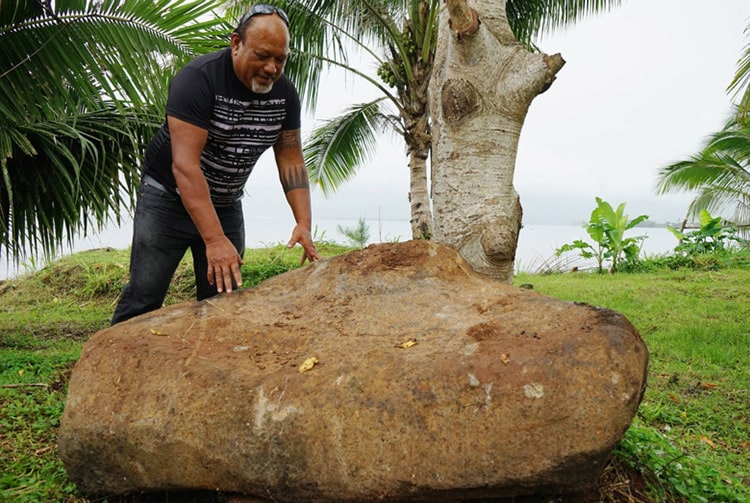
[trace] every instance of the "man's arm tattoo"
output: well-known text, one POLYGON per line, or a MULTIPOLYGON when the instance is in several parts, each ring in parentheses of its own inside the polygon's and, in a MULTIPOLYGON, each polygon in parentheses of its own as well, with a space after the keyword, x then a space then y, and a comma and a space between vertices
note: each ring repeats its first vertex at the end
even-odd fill
MULTIPOLYGON (((280 179, 284 192, 287 193, 295 189, 309 189, 309 183, 306 169, 304 162, 299 165, 292 165, 282 168, 280 165, 280 179)), ((284 150, 288 149, 297 150, 301 149, 301 144, 299 130, 294 130, 290 131, 282 131, 274 146, 276 150, 284 150)))
POLYGON ((306 169, 304 165, 299 165, 291 166, 281 172, 281 182, 284 192, 287 193, 292 190, 301 188, 306 189, 310 188, 306 169))
POLYGON ((293 131, 282 131, 280 136, 277 140, 276 144, 277 148, 282 149, 297 149, 301 148, 299 137, 299 133, 298 129, 293 131))

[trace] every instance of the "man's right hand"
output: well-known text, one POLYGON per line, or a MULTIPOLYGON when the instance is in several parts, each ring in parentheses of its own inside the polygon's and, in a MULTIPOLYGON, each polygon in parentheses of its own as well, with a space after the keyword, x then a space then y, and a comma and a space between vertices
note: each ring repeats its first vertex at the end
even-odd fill
POLYGON ((234 284, 238 289, 242 284, 242 279, 240 267, 243 263, 242 259, 233 244, 226 236, 223 235, 214 241, 206 242, 206 254, 208 265, 207 272, 208 284, 215 285, 218 293, 227 292, 231 292, 234 284))
POLYGON ((207 139, 207 130, 201 128, 171 116, 167 116, 172 145, 173 171, 183 204, 194 223, 205 243, 208 266, 206 271, 209 284, 216 286, 218 293, 232 291, 234 286, 240 287, 242 283, 240 267, 243 263, 241 257, 232 243, 223 232, 221 223, 211 202, 209 188, 200 166, 201 154, 207 139))

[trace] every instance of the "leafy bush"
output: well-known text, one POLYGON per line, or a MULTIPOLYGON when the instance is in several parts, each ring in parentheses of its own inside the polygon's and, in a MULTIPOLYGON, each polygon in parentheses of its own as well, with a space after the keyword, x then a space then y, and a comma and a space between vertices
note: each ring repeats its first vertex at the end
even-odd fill
POLYGON ((622 263, 637 263, 643 241, 646 236, 630 237, 624 237, 625 232, 648 218, 648 215, 641 215, 632 220, 628 220, 628 215, 624 214, 625 203, 620 204, 616 210, 607 202, 596 196, 597 207, 592 211, 589 222, 583 225, 596 244, 591 244, 581 240, 576 240, 572 243, 564 245, 556 250, 556 255, 559 256, 563 253, 578 250, 583 258, 588 259, 592 258, 596 259, 598 265, 597 269, 599 273, 603 273, 603 262, 608 259, 611 261, 610 272, 615 274, 622 263))
POLYGON ((664 268, 674 270, 682 268, 701 270, 717 270, 746 264, 750 259, 750 253, 749 242, 741 237, 736 228, 729 226, 722 226, 722 217, 712 217, 707 210, 701 210, 700 215, 700 229, 686 233, 668 226, 667 229, 680 240, 673 253, 640 261, 635 264, 627 264, 621 269, 631 272, 649 272, 664 268))
POLYGON ((700 229, 689 233, 684 233, 678 230, 668 226, 667 229, 675 235, 680 241, 679 245, 675 249, 675 253, 685 256, 691 256, 725 251, 731 248, 733 243, 739 244, 746 247, 748 242, 740 237, 736 228, 729 226, 722 226, 722 217, 712 217, 706 209, 700 210, 700 229))

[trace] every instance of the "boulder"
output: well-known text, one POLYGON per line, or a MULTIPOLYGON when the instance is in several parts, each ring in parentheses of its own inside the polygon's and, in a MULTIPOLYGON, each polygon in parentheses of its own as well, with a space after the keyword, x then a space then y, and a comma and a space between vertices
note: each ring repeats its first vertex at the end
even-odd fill
POLYGON ((87 494, 111 494, 188 489, 239 492, 279 501, 449 501, 577 491, 594 483, 636 412, 646 384, 648 349, 634 327, 621 315, 610 310, 550 298, 477 275, 452 248, 424 241, 377 245, 276 276, 255 287, 202 301, 173 305, 98 332, 86 344, 73 371, 59 433, 59 450, 69 475, 87 494))

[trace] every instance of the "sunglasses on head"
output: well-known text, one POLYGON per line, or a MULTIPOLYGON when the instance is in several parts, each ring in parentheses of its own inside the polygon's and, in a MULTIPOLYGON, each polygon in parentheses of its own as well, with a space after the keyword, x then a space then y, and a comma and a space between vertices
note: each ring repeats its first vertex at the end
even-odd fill
POLYGON ((289 28, 289 19, 286 13, 280 8, 267 4, 256 4, 251 7, 242 17, 239 22, 235 31, 237 31, 247 23, 253 16, 260 15, 265 15, 278 14, 289 28))

